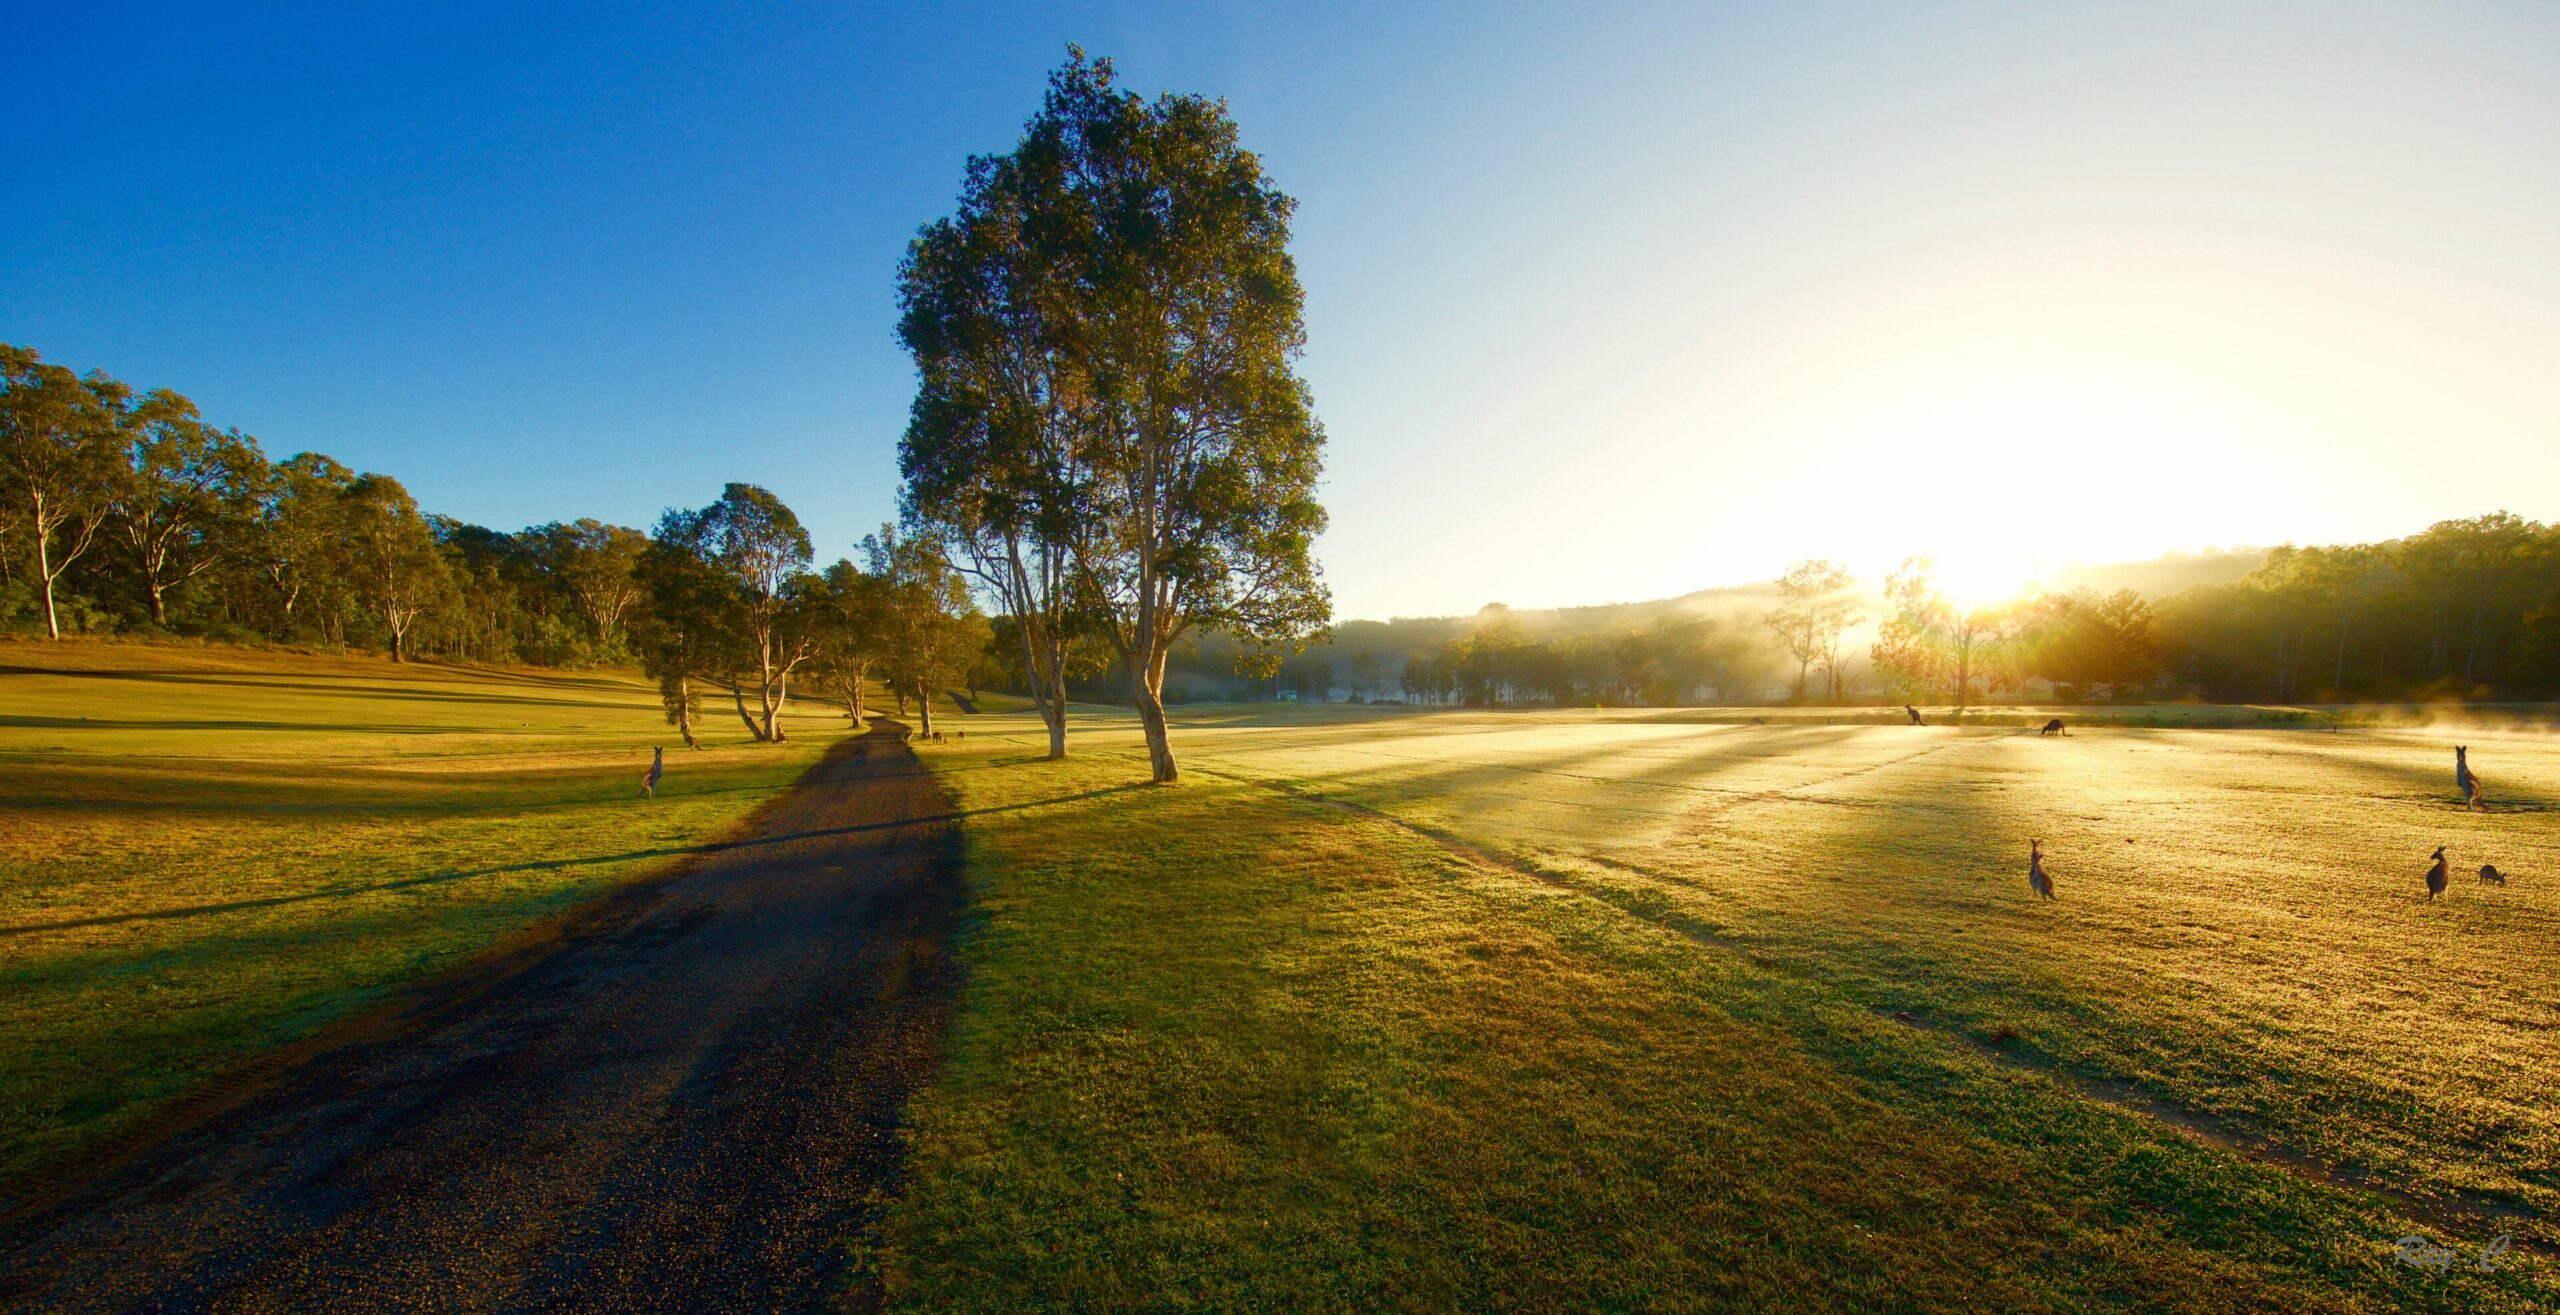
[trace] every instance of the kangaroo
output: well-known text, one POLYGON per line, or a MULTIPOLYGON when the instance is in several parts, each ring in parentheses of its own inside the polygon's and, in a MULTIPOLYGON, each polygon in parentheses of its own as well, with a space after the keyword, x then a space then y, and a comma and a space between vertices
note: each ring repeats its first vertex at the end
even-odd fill
POLYGON ((1925 725, 1921 714, 1916 708, 1910 705, 1905 705, 1905 711, 1909 719, 1909 725, 1925 725))
POLYGON ((2456 746, 2456 784, 2465 797, 2467 807, 2476 810, 2481 804, 2482 782, 2471 769, 2467 760, 2467 746, 2456 746))
POLYGON ((640 789, 640 796, 653 800, 655 787, 659 784, 663 776, 663 746, 653 748, 653 760, 643 779, 640 789))
POLYGON ((2049 720, 2039 732, 2040 737, 2067 733, 2063 719, 2056 717, 2049 720))
POLYGON ((2028 878, 2031 890, 2042 898, 2049 900, 2056 898, 2052 881, 2046 872, 2041 860, 2040 840, 2031 839, 2031 851, 2028 878))
POLYGON ((2438 847, 2434 852, 2432 865, 2426 873, 2425 881, 2428 892, 2428 899, 2432 901, 2445 892, 2448 884, 2449 870, 2445 847, 2438 847))
POLYGON ((2484 863, 2478 870, 2478 877, 2481 882, 2503 886, 2507 880, 2506 875, 2493 865, 2484 863))

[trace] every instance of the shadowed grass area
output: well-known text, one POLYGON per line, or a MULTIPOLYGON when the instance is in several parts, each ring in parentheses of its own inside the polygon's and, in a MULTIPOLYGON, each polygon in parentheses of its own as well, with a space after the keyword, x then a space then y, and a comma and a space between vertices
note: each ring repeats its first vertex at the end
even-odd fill
MULTIPOLYGON (((2373 764, 2422 770, 2439 748, 2425 731, 2104 731, 2055 742, 1993 729, 1687 724, 1571 713, 1441 716, 1206 709, 1182 729, 1183 787, 1079 799, 1142 774, 1133 731, 1116 713, 1083 718, 1073 761, 1042 763, 1028 718, 967 717, 968 742, 926 750, 965 810, 978 915, 961 948, 971 968, 948 1079, 910 1111, 911 1179, 866 1265, 907 1308, 1666 1309, 2542 1309, 2556 1294, 2548 1260, 2513 1252, 2493 1274, 2467 1266, 2497 1231, 2546 1242, 2552 1053, 2551 891, 2457 889, 2454 903, 2414 901, 2421 832, 2560 872, 2542 814, 2462 815, 2439 799, 2392 800, 2373 764), (2189 1136, 2185 1112, 2361 1174, 2381 1195, 2189 1136), (2467 1265, 2444 1273, 2396 1263, 2395 1240, 2414 1233, 2458 1247, 2467 1265), (2064 900, 2031 904, 2022 871, 2026 836, 2045 839, 2064 900)), ((2560 777, 2538 736, 2494 738, 2514 799, 2560 777)))
POLYGON ((688 754, 662 718, 654 690, 630 673, 399 666, 377 659, 238 650, 17 642, 0 648, 0 1052, 0 1193, 143 1124, 210 1077, 377 1000, 387 989, 460 962, 535 921, 717 838, 804 771, 847 726, 841 714, 801 708, 785 746, 754 746, 724 704, 707 707, 708 750, 688 754), (657 801, 635 797, 652 745, 672 746, 657 801))

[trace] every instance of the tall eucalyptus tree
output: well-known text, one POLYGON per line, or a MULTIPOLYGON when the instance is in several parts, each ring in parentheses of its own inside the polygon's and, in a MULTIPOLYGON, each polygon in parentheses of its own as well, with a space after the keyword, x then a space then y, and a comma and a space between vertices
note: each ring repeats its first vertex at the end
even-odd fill
MULTIPOLYGON (((1156 782, 1178 780, 1162 699, 1166 660, 1185 637, 1208 628, 1235 636, 1246 664, 1267 674, 1280 652, 1323 630, 1331 608, 1311 551, 1326 518, 1315 497, 1324 437, 1294 364, 1304 345, 1302 294, 1287 246, 1293 202, 1272 184, 1220 102, 1188 94, 1147 101, 1116 86, 1110 63, 1071 49, 1017 150, 1005 159, 974 162, 960 217, 927 229, 910 256, 906 324, 924 379, 906 453, 910 503, 926 526, 956 537, 972 560, 1014 541, 1046 546, 1016 569, 1007 550, 990 552, 1008 597, 1027 644, 1053 646, 1028 655, 1047 702, 1063 699, 1063 657, 1079 623, 1100 632, 1128 667, 1156 782)), ((1063 723, 1053 723, 1052 752, 1063 752, 1063 723)))

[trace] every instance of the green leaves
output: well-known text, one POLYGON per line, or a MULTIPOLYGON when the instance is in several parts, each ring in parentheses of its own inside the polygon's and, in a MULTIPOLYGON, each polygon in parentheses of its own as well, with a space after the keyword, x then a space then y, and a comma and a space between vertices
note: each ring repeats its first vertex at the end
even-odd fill
MULTIPOLYGON (((1249 667, 1322 631, 1331 609, 1311 548, 1325 515, 1314 494, 1324 437, 1293 364, 1304 343, 1300 288, 1286 247, 1293 202, 1270 183, 1219 101, 1173 94, 1148 102, 1116 86, 1111 65, 1072 49, 1015 152, 971 161, 958 214, 923 228, 901 268, 901 341, 916 358, 920 382, 900 456, 908 523, 948 541, 1011 615, 1045 705, 1063 698, 1065 658, 1084 634, 1104 634, 1130 666, 1142 704, 1158 698, 1166 654, 1185 633, 1215 627, 1239 638, 1249 667)), ((1171 779, 1171 754, 1153 720, 1158 777, 1171 779)), ((1053 722, 1053 752, 1063 752, 1063 726, 1053 722)))

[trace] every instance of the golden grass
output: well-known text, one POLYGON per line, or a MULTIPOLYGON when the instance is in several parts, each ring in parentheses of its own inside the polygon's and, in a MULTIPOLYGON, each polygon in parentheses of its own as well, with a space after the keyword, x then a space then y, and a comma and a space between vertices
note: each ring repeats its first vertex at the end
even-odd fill
POLYGON ((1070 763, 1038 762, 1038 726, 1022 716, 965 717, 967 744, 925 751, 973 811, 967 830, 983 919, 962 948, 972 968, 948 1080, 912 1111, 912 1183, 870 1263, 911 1307, 1619 1308, 2533 1308, 2554 1295, 2548 1262, 2515 1256, 2502 1274, 2436 1273, 2394 1263, 2394 1239, 2415 1231, 2475 1253, 2498 1230, 2548 1245, 2553 1129, 2554 892, 2560 745, 2517 731, 2465 734, 2505 811, 2468 816, 2450 805, 2450 741, 2431 731, 2086 730, 2064 741, 1987 729, 1681 723, 1596 713, 1433 714, 1195 709, 1178 732, 1186 785, 1081 797, 1140 777, 1133 726, 1115 713, 1082 717, 1070 763), (2221 1149, 2098 1092, 2272 1142, 2388 1186, 2522 1212, 2493 1222, 2340 1187, 2221 1149), (2468 883, 2429 906, 2417 878, 2434 844, 2524 874, 2503 892, 2468 883), (2023 877, 2026 838, 2044 838, 2063 899, 2033 904, 2023 877))

